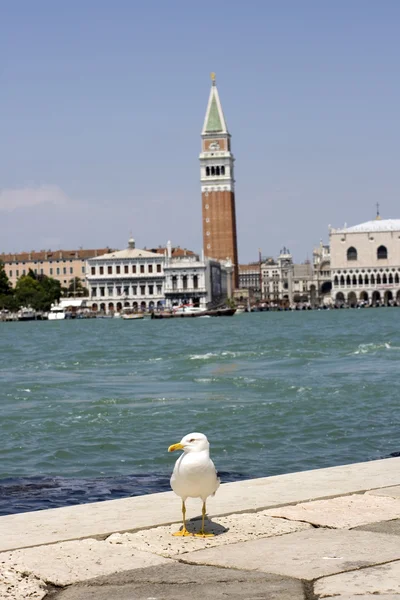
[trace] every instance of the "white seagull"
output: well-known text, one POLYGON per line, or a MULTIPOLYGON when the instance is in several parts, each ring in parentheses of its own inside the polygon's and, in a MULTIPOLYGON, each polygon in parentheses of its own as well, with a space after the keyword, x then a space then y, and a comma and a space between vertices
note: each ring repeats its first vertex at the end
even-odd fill
POLYGON ((206 512, 206 501, 209 496, 214 495, 220 484, 220 480, 213 462, 210 457, 209 452, 210 445, 206 436, 201 433, 191 433, 182 438, 181 442, 172 445, 168 448, 168 452, 172 452, 176 450, 183 450, 183 454, 177 460, 170 480, 171 486, 174 492, 182 498, 183 529, 173 534, 175 536, 187 536, 194 535, 187 531, 185 518, 186 512, 185 502, 188 497, 201 498, 203 502, 202 513, 202 526, 200 532, 195 536, 202 537, 214 536, 214 534, 204 532, 204 524, 206 512))

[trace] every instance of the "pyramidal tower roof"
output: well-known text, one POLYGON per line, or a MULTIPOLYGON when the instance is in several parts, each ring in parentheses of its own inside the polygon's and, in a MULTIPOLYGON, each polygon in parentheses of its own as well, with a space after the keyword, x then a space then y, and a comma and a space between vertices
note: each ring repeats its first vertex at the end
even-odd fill
POLYGON ((228 132, 224 116, 216 84, 215 72, 211 74, 212 83, 202 132, 202 135, 207 134, 212 134, 221 133, 228 134, 228 132))

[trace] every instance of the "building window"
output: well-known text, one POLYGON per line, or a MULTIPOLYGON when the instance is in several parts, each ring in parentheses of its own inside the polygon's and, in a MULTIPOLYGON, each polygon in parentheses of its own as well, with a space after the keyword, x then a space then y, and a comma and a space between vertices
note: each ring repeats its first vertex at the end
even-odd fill
POLYGON ((121 286, 117 286, 116 289, 117 296, 120 296, 121 294, 121 290, 122 290, 121 286))
POLYGON ((157 264, 157 273, 161 273, 161 264, 157 264))
POLYGON ((225 166, 221 166, 221 175, 225 175, 225 166))
POLYGON ((187 290, 188 286, 188 280, 186 275, 185 274, 182 278, 182 286, 184 290, 187 290))
POLYGON ((107 272, 108 274, 112 274, 112 266, 108 266, 107 268, 107 272))
POLYGON ((145 287, 146 286, 142 285, 140 287, 140 292, 141 296, 145 296, 145 287))
POLYGON ((49 271, 50 275, 53 275, 53 268, 50 268, 49 271))
POLYGON ((9 271, 9 277, 12 278, 13 276, 13 272, 11 271, 9 271))
POLYGON ((103 275, 104 273, 104 267, 102 266, 101 265, 99 269, 100 275, 103 275))
POLYGON ((397 272, 395 275, 395 284, 399 284, 399 276, 397 272))
POLYGON ((113 287, 108 287, 108 296, 113 296, 113 287))
POLYGON ((220 168, 218 165, 215 170, 216 175, 219 176, 220 174, 220 168))
POLYGON ((177 278, 178 277, 174 276, 172 278, 172 289, 175 290, 177 289, 177 278))
POLYGON ((120 265, 117 265, 116 268, 116 274, 120 274, 120 265))
POLYGON ((124 286, 124 293, 125 295, 129 295, 129 286, 124 286))
POLYGON ((132 293, 135 297, 137 294, 137 286, 135 285, 136 286, 132 286, 132 293))
POLYGON ((144 265, 142 265, 144 264, 140 265, 140 273, 144 273, 145 271, 144 265))
POLYGON ((136 265, 132 265, 132 273, 136 274, 137 270, 137 269, 136 265))
POLYGON ((100 287, 100 296, 104 297, 105 295, 105 289, 104 287, 100 287))
POLYGON ((19 270, 16 270, 16 277, 19 277, 19 270))
POLYGON ((377 258, 380 259, 386 259, 388 258, 388 254, 387 249, 385 246, 382 245, 378 247, 377 252, 377 258))
POLYGON ((56 272, 57 275, 60 275, 60 269, 61 268, 57 267, 56 272))
POLYGON ((97 293, 97 288, 93 287, 95 288, 92 288, 92 297, 96 297, 97 293))
POLYGON ((199 276, 195 275, 193 277, 193 287, 194 289, 198 289, 198 277, 199 276))
POLYGON ((347 260, 349 261, 353 261, 357 260, 357 252, 356 248, 353 247, 349 247, 347 251, 347 260))
POLYGON ((150 264, 148 266, 148 272, 151 273, 153 272, 153 266, 154 265, 150 264))
POLYGON ((91 268, 91 275, 95 275, 96 273, 96 269, 93 265, 91 268))
POLYGON ((127 274, 129 273, 129 267, 128 265, 124 265, 124 273, 127 274))
POLYGON ((381 284, 381 277, 379 273, 378 273, 376 278, 376 282, 378 285, 381 284))
POLYGON ((211 175, 215 175, 215 168, 213 165, 211 168, 211 175))
POLYGON ((70 267, 70 274, 73 274, 73 269, 74 268, 70 267))
POLYGON ((85 272, 85 266, 82 266, 82 274, 86 273, 85 272))
POLYGON ((154 291, 154 287, 153 285, 149 285, 148 288, 148 293, 149 295, 153 295, 154 291))
POLYGON ((158 284, 157 287, 157 294, 160 295, 162 294, 162 285, 158 284))
POLYGON ((210 176, 210 168, 208 165, 206 168, 206 176, 210 176))

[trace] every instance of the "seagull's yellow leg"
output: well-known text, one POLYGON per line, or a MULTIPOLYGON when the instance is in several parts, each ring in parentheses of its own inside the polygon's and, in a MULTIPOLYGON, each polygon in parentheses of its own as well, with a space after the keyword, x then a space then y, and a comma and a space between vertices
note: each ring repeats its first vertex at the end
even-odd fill
POLYGON ((183 522, 183 526, 181 530, 172 534, 174 536, 191 536, 194 535, 187 531, 186 526, 186 518, 185 520, 186 512, 185 501, 182 501, 182 508, 183 522))
POLYGON ((206 502, 203 502, 202 513, 202 525, 201 529, 199 533, 195 534, 196 537, 201 537, 203 538, 208 537, 212 537, 215 535, 212 533, 206 533, 204 530, 205 521, 206 511, 206 502))

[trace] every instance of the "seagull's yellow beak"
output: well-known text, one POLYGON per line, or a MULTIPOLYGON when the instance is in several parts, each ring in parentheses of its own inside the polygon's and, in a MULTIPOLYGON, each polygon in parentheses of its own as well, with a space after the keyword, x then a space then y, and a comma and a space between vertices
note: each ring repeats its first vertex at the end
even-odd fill
POLYGON ((176 450, 183 450, 184 448, 184 447, 181 443, 177 443, 172 445, 168 448, 168 452, 172 452, 176 450))

